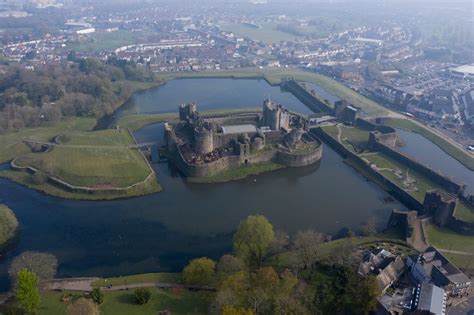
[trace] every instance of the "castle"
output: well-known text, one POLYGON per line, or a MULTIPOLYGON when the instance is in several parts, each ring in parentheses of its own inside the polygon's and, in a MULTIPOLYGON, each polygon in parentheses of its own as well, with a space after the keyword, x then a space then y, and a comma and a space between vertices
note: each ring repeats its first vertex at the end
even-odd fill
POLYGON ((304 117, 290 112, 281 105, 266 99, 263 103, 263 113, 244 113, 204 117, 200 116, 195 103, 184 104, 179 106, 179 122, 174 124, 165 123, 165 139, 170 161, 178 167, 186 177, 197 177, 210 176, 230 168, 253 163, 273 162, 290 167, 307 166, 320 160, 322 152, 322 146, 320 141, 308 133, 308 122, 304 117))

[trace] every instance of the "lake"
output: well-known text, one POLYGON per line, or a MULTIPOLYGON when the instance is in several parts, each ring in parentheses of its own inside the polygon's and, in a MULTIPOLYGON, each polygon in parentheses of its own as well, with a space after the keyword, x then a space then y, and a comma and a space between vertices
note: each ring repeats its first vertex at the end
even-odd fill
MULTIPOLYGON (((239 222, 250 214, 260 213, 266 216, 276 228, 292 233, 302 229, 311 229, 333 234, 345 227, 356 229, 370 217, 374 217, 379 227, 384 227, 392 209, 406 209, 398 202, 385 203, 386 193, 345 164, 339 155, 324 144, 322 161, 316 165, 295 169, 285 169, 224 184, 189 184, 174 169, 166 164, 154 164, 158 179, 164 190, 160 193, 124 200, 94 202, 67 200, 45 195, 4 179, 0 179, 0 201, 9 206, 17 215, 21 228, 20 235, 13 248, 2 255, 0 269, 0 289, 8 289, 7 267, 12 258, 26 250, 49 252, 57 256, 59 263, 58 276, 107 276, 160 271, 179 271, 189 259, 202 256, 216 258, 231 250, 232 235, 239 222)), ((173 80, 162 87, 137 94, 121 112, 164 112, 175 111, 179 103, 196 100, 200 109, 240 107, 259 107, 266 93, 292 110, 309 113, 308 109, 293 96, 260 80, 202 79, 173 80)), ((163 138, 163 124, 148 125, 135 133, 139 142, 163 138)))

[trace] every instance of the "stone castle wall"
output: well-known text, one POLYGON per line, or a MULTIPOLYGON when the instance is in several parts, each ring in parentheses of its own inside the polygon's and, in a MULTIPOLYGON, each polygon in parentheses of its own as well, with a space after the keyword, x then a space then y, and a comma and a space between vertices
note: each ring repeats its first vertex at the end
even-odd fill
POLYGON ((333 110, 329 105, 325 103, 320 100, 314 95, 300 84, 293 80, 291 80, 282 82, 281 87, 286 90, 290 92, 300 100, 304 104, 308 107, 315 112, 332 112, 333 110))

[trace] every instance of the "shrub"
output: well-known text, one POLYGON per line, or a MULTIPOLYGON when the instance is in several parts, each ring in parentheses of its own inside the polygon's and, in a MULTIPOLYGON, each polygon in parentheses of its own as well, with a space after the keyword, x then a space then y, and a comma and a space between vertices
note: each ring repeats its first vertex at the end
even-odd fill
POLYGON ((183 270, 183 276, 185 283, 195 285, 210 285, 214 278, 215 272, 215 267, 216 263, 212 260, 205 257, 192 260, 183 270))
POLYGON ((146 288, 137 288, 134 292, 134 296, 137 303, 141 305, 148 303, 151 298, 151 293, 150 289, 146 288))
POLYGON ((90 295, 91 299, 97 304, 102 304, 104 300, 104 295, 100 288, 95 288, 91 291, 90 295))

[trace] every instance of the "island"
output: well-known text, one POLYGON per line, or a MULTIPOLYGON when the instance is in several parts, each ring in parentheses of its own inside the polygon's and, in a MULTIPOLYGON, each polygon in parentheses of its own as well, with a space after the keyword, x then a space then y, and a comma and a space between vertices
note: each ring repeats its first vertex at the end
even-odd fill
POLYGON ((179 122, 175 124, 167 122, 165 128, 166 154, 171 162, 189 179, 200 182, 216 182, 245 177, 247 175, 284 167, 299 167, 311 165, 319 161, 322 155, 322 148, 321 141, 309 132, 309 122, 305 117, 289 111, 281 105, 265 98, 262 113, 250 113, 209 116, 200 116, 195 103, 184 104, 179 106, 179 122))

